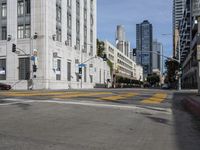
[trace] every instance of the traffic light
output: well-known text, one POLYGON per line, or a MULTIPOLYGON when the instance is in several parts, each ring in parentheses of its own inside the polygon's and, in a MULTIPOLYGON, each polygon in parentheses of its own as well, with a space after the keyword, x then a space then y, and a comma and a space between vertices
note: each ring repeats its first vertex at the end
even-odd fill
POLYGON ((82 67, 79 67, 79 74, 82 74, 82 67))
POLYGON ((12 44, 12 52, 15 53, 16 51, 16 44, 12 44))
POLYGON ((34 63, 33 68, 33 72, 37 72, 37 67, 34 63))
POLYGON ((136 49, 133 49, 133 56, 134 56, 138 55, 136 53, 136 49))

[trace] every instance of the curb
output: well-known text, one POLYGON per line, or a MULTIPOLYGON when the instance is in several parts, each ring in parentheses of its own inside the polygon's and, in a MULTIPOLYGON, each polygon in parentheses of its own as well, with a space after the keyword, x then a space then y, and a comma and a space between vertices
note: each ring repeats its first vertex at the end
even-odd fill
POLYGON ((200 102, 198 102, 190 97, 186 97, 188 98, 183 99, 183 105, 185 108, 187 110, 193 114, 198 117, 200 117, 200 102))

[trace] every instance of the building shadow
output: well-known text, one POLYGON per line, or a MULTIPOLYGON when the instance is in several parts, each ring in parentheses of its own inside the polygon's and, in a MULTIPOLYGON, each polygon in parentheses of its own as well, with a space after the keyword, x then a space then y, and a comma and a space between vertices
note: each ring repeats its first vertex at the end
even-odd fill
POLYGON ((179 149, 180 150, 200 150, 200 119, 194 116, 185 110, 182 103, 183 103, 183 99, 186 95, 179 93, 175 93, 173 96, 172 106, 172 110, 174 122, 174 129, 173 134, 175 135, 176 143, 179 149))

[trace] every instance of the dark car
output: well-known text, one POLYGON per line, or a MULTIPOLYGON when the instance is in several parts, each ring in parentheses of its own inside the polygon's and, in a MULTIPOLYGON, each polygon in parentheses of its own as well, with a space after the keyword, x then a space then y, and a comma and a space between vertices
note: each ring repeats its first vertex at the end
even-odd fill
POLYGON ((2 83, 0 83, 0 90, 10 90, 11 89, 11 85, 6 84, 2 83))
POLYGON ((170 86, 167 84, 163 84, 162 87, 162 89, 170 89, 170 86))

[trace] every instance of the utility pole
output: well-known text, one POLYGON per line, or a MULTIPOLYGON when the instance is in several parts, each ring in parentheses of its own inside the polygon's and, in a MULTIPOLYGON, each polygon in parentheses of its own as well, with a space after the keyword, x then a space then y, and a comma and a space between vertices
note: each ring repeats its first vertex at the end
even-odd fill
MULTIPOLYGON (((181 88, 181 83, 182 85, 181 80, 181 75, 182 73, 180 69, 179 68, 179 73, 178 86, 180 92, 181 88)), ((180 34, 179 36, 179 42, 178 40, 179 44, 179 49, 178 47, 179 51, 179 66, 181 63, 181 54, 180 49, 181 51, 180 46, 181 46, 180 43, 180 34)))

